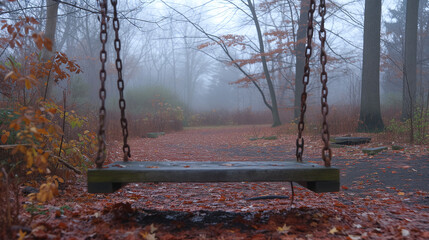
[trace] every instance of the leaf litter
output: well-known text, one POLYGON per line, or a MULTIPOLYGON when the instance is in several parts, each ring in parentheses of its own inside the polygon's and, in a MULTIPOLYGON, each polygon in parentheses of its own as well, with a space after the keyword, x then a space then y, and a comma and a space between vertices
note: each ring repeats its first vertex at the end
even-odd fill
MULTIPOLYGON (((429 200, 427 183, 429 174, 429 152, 426 146, 407 146, 401 151, 388 150, 375 156, 367 156, 361 152, 361 148, 378 144, 374 142, 365 145, 334 149, 333 165, 341 169, 341 192, 319 194, 311 192, 299 186, 295 186, 295 198, 293 207, 289 198, 264 199, 253 201, 245 200, 261 196, 285 195, 290 196, 291 190, 288 183, 147 183, 129 184, 114 194, 90 194, 86 192, 85 179, 79 179, 74 185, 68 185, 59 198, 44 205, 45 214, 33 214, 24 211, 22 218, 31 221, 32 232, 18 234, 19 238, 32 239, 239 239, 292 239, 296 238, 313 239, 323 238, 328 239, 427 239, 429 235, 429 200), (64 210, 59 214, 59 207, 64 210)), ((193 129, 168 134, 157 139, 130 139, 133 161, 259 161, 271 159, 276 160, 294 159, 294 144, 296 136, 282 133, 269 127, 260 127, 263 134, 267 136, 277 135, 278 139, 251 141, 252 127, 205 128, 193 129)), ((322 164, 319 156, 321 143, 315 137, 307 136, 304 161, 322 164)), ((121 159, 120 143, 114 142, 110 146, 109 159, 113 162, 121 159)))

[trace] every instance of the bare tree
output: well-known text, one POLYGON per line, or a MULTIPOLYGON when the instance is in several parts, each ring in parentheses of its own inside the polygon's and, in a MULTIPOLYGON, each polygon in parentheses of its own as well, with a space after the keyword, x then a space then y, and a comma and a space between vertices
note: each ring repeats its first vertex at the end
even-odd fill
POLYGON ((303 90, 303 85, 302 80, 304 72, 305 59, 304 55, 305 51, 305 45, 306 33, 308 18, 308 13, 310 6, 310 2, 302 0, 301 2, 300 13, 298 24, 298 29, 296 37, 295 46, 295 55, 296 59, 295 70, 295 84, 294 97, 294 119, 299 119, 300 114, 301 98, 301 94, 303 90))
MULTIPOLYGON (((249 47, 257 52, 253 55, 258 55, 262 64, 263 71, 262 75, 263 75, 269 88, 270 102, 267 99, 257 77, 245 70, 234 55, 233 50, 225 37, 216 35, 208 32, 200 25, 186 16, 181 12, 162 0, 162 2, 167 6, 185 19, 189 23, 193 26, 214 44, 218 45, 226 56, 229 62, 239 70, 258 90, 262 97, 265 106, 270 109, 273 119, 273 126, 281 125, 277 104, 277 100, 275 94, 274 86, 271 80, 271 76, 268 68, 267 61, 265 56, 264 43, 261 30, 259 25, 259 21, 257 17, 256 10, 252 1, 248 1, 242 0, 241 3, 245 5, 248 9, 247 11, 241 8, 240 7, 239 11, 245 12, 246 16, 250 17, 254 23, 258 34, 258 43, 249 47)), ((226 1, 238 8, 236 4, 228 0, 226 1)))
POLYGON ((405 40, 404 48, 405 48, 404 54, 403 75, 403 89, 402 120, 412 119, 416 100, 416 93, 417 71, 417 34, 418 16, 419 0, 408 0, 406 8, 405 40))
POLYGON ((410 142, 414 142, 414 112, 416 100, 416 93, 417 71, 417 42, 418 22, 418 18, 419 0, 408 0, 406 10, 405 38, 405 44, 403 72, 403 91, 402 118, 403 120, 410 119, 410 142))
POLYGON ((264 46, 264 42, 262 36, 262 34, 258 18, 256 12, 255 7, 251 0, 247 0, 247 5, 250 11, 251 11, 253 22, 254 22, 257 33, 259 45, 259 53, 261 57, 261 61, 263 68, 263 70, 268 87, 271 100, 271 111, 273 119, 273 123, 272 125, 273 127, 281 125, 280 117, 279 115, 276 96, 273 83, 271 79, 271 75, 269 71, 265 54, 264 46))
POLYGON ((380 100, 380 86, 379 82, 380 74, 380 45, 381 11, 381 0, 365 0, 364 33, 364 39, 363 62, 362 75, 361 104, 360 117, 358 127, 358 131, 380 131, 384 129, 384 125, 381 117, 380 100))
MULTIPOLYGON (((46 9, 47 13, 46 16, 47 16, 45 28, 45 37, 49 39, 52 43, 52 49, 49 50, 45 48, 42 53, 42 62, 46 62, 50 60, 52 61, 55 54, 55 39, 56 29, 58 14, 58 8, 59 4, 57 1, 53 0, 46 0, 47 6, 46 5, 47 11, 46 9)), ((52 88, 52 84, 50 81, 49 76, 46 80, 46 88, 44 93, 44 97, 45 99, 51 97, 52 88)))

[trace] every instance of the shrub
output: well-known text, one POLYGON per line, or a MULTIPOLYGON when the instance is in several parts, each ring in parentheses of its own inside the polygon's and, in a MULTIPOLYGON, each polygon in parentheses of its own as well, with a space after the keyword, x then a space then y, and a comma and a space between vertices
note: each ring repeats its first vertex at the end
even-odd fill
MULTIPOLYGON (((423 144, 427 143, 429 139, 429 110, 423 110, 421 111, 416 111, 414 115, 413 124, 413 139, 416 143, 423 144)), ((403 141, 407 141, 410 139, 411 129, 411 118, 405 121, 401 121, 393 119, 392 118, 386 127, 386 131, 394 135, 395 139, 403 141)))
POLYGON ((3 142, 3 140, 0 144, 15 144, 17 136, 16 138, 17 131, 13 130, 8 131, 10 123, 18 117, 13 111, 12 109, 0 109, 0 128, 3 136, 7 132, 8 132, 7 137, 7 140, 3 142))
POLYGON ((41 61, 40 54, 43 48, 52 51, 52 42, 36 31, 34 25, 39 24, 35 18, 28 16, 20 18, 14 22, 8 20, 2 21, 0 45, 4 51, 12 53, 16 56, 8 56, 6 60, 0 64, 0 75, 2 79, 0 86, 0 91, 4 96, 3 100, 10 108, 0 110, 1 144, 15 144, 15 146, 0 147, 0 238, 11 239, 16 236, 11 229, 11 225, 20 225, 18 216, 21 209, 21 203, 19 197, 19 186, 31 182, 41 185, 39 191, 34 197, 43 202, 51 199, 58 194, 58 184, 64 181, 61 177, 52 175, 51 166, 59 166, 59 161, 51 156, 60 151, 61 143, 64 143, 63 150, 70 142, 63 139, 63 132, 58 123, 62 118, 60 108, 56 104, 42 100, 43 94, 47 92, 48 80, 53 84, 63 80, 70 80, 72 74, 80 73, 80 68, 73 60, 69 60, 65 54, 57 51, 49 61, 41 61), (19 60, 17 56, 23 56, 19 60), (42 180, 47 180, 43 184, 42 180))
MULTIPOLYGON (((160 104, 168 104, 172 108, 179 107, 183 109, 183 104, 175 94, 168 89, 164 87, 160 86, 141 86, 139 87, 129 88, 125 90, 125 95, 127 106, 127 110, 132 114, 145 115, 149 113, 154 114, 159 111, 160 104)), ((110 105, 110 108, 117 109, 117 104, 115 101, 114 107, 110 105)))
MULTIPOLYGON (((177 131, 182 129, 184 117, 183 104, 176 95, 166 88, 159 86, 140 86, 142 87, 128 88, 125 93, 126 102, 127 104, 126 108, 127 118, 129 123, 128 128, 130 137, 139 137, 146 136, 146 133, 151 132, 160 132, 177 131)), ((118 122, 111 122, 113 118, 119 119, 119 112, 118 110, 117 103, 110 102, 109 104, 113 117, 107 119, 109 128, 107 129, 108 136, 116 139, 122 135, 118 122)))

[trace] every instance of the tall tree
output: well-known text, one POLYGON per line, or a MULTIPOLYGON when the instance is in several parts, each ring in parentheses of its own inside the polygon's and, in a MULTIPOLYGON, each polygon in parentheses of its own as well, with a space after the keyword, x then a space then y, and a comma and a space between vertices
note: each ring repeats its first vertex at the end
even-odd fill
POLYGON ((304 72, 305 59, 304 55, 305 51, 306 31, 307 30, 308 14, 310 3, 309 1, 302 0, 301 3, 300 14, 298 24, 298 29, 295 42, 295 55, 296 59, 295 70, 295 79, 294 102, 294 119, 299 119, 300 113, 301 100, 301 96, 303 89, 303 85, 302 80, 304 72))
MULTIPOLYGON (((45 28, 45 37, 49 39, 52 43, 52 49, 49 50, 45 48, 42 53, 42 62, 46 62, 50 60, 52 61, 52 59, 55 53, 55 37, 58 14, 58 12, 59 2, 54 0, 46 0, 47 8, 47 16, 45 28)), ((45 98, 50 97, 51 93, 52 85, 53 84, 48 81, 50 81, 49 77, 47 80, 46 78, 46 88, 44 93, 45 98)))
MULTIPOLYGON (((219 36, 208 32, 200 25, 186 16, 181 12, 164 1, 162 1, 166 6, 177 13, 204 35, 211 41, 208 43, 204 43, 198 46, 200 50, 209 46, 216 45, 220 47, 228 60, 218 60, 226 63, 227 62, 237 68, 245 77, 235 82, 238 83, 252 84, 256 87, 262 98, 265 105, 271 112, 273 120, 272 126, 277 126, 281 125, 278 109, 275 88, 268 68, 264 42, 259 20, 258 19, 254 3, 250 0, 241 0, 241 3, 247 8, 241 8, 231 0, 226 0, 229 3, 247 16, 251 18, 255 26, 257 34, 257 43, 253 43, 251 39, 249 44, 244 43, 246 38, 244 36, 232 34, 223 35, 219 36), (262 63, 262 72, 255 73, 253 74, 243 68, 245 66, 262 63), (237 52, 242 51, 246 48, 250 50, 250 59, 240 59, 240 54, 236 54, 237 52), (269 95, 270 95, 268 100, 260 81, 263 78, 268 87, 269 95), (235 51, 234 47, 240 46, 241 50, 235 51)), ((258 69, 261 69, 257 67, 253 69, 258 69)))
MULTIPOLYGON (((389 9, 389 18, 385 23, 387 35, 386 40, 384 43, 386 47, 386 55, 389 58, 384 58, 384 62, 382 65, 386 68, 384 71, 383 88, 392 98, 391 99, 396 101, 396 105, 402 107, 401 101, 402 99, 403 90, 405 63, 405 29, 407 1, 406 0, 402 0, 401 3, 396 5, 394 9, 389 9)), ((429 58, 427 58, 429 51, 429 0, 419 0, 417 44, 417 73, 416 94, 415 101, 416 107, 426 101, 426 93, 429 88, 429 81, 427 81, 427 77, 429 74, 429 58)))
POLYGON ((263 70, 268 87, 270 95, 271 101, 271 111, 273 119, 273 123, 272 125, 273 127, 281 125, 276 96, 273 83, 271 79, 270 71, 269 71, 266 59, 264 47, 264 43, 261 30, 255 8, 251 0, 247 0, 248 4, 247 5, 250 10, 252 14, 252 18, 254 22, 257 33, 259 45, 259 53, 261 57, 261 61, 263 68, 263 70))
POLYGON ((403 76, 403 95, 402 106, 402 120, 411 119, 413 115, 416 98, 417 67, 417 38, 418 20, 418 16, 419 0, 407 0, 406 13, 405 36, 404 53, 403 76))
POLYGON ((381 0, 365 0, 364 29, 364 39, 363 56, 362 77, 361 102, 360 117, 358 127, 358 131, 367 132, 380 131, 384 129, 384 125, 381 117, 380 100, 380 42, 381 8, 381 0))

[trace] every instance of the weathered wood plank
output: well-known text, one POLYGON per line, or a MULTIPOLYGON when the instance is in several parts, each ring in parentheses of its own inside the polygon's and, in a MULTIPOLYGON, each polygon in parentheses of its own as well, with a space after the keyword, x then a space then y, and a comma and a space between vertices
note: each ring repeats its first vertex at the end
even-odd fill
POLYGON ((123 186, 127 184, 126 183, 108 182, 88 182, 88 192, 91 193, 112 193, 118 190, 123 186))
POLYGON ((146 137, 151 138, 157 138, 157 137, 165 135, 165 132, 150 132, 146 134, 146 137))
POLYGON ((312 191, 317 193, 330 192, 338 192, 340 188, 340 182, 338 181, 317 181, 313 182, 298 182, 300 185, 312 191))
POLYGON ((88 171, 88 185, 92 184, 90 191, 95 191, 94 183, 120 183, 143 182, 277 182, 290 181, 308 183, 309 189, 315 191, 324 191, 324 189, 331 191, 339 191, 339 169, 332 167, 328 168, 315 164, 280 161, 244 162, 189 162, 175 161, 173 162, 118 162, 110 165, 106 168, 100 169, 92 169, 88 171))
POLYGON ((356 145, 368 143, 371 141, 371 138, 367 137, 336 137, 333 142, 336 144, 345 145, 356 145))
POLYGON ((377 147, 373 148, 368 148, 362 149, 362 152, 367 154, 370 155, 375 155, 380 152, 384 150, 386 150, 389 148, 385 147, 377 147))

